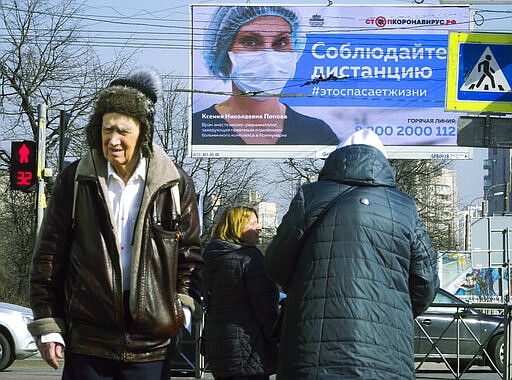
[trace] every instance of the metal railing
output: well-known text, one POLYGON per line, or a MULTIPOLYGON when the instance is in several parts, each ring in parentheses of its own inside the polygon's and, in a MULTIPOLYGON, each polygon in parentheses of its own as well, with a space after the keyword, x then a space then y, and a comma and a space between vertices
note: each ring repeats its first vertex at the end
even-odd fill
MULTIPOLYGON (((425 362, 432 361, 431 355, 435 355, 435 361, 443 361, 454 377, 458 379, 469 370, 470 367, 482 358, 485 362, 505 380, 512 380, 511 368, 510 351, 511 344, 510 329, 511 313, 512 305, 508 304, 472 303, 473 304, 462 305, 447 303, 439 303, 432 306, 443 308, 448 308, 457 310, 453 315, 453 319, 442 332, 439 337, 431 337, 417 318, 415 322, 419 329, 421 334, 430 342, 431 347, 421 361, 416 356, 415 361, 419 363, 416 368, 417 372, 425 362), (470 325, 466 321, 475 315, 467 312, 467 309, 492 310, 503 310, 503 319, 488 336, 485 341, 480 341, 478 334, 473 331, 470 325), (493 347, 488 347, 490 340, 497 335, 501 334, 501 326, 503 326, 504 346, 504 350, 502 359, 503 363, 503 372, 498 369, 493 360, 494 354, 490 354, 487 350, 493 347), (468 332, 478 346, 471 358, 465 357, 461 359, 461 328, 468 332), (444 339, 448 338, 447 333, 454 324, 456 329, 456 359, 455 364, 453 358, 453 352, 442 352, 438 344, 444 339)), ((450 313, 445 313, 444 317, 450 313)))

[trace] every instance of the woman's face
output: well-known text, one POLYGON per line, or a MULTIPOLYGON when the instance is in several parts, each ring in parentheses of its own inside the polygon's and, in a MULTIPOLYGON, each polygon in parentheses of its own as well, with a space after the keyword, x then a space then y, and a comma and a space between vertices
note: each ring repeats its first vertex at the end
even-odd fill
POLYGON ((251 243, 255 245, 259 243, 259 235, 262 228, 258 221, 257 216, 253 213, 247 223, 244 227, 242 231, 242 240, 246 242, 251 243))
POLYGON ((270 49, 283 52, 289 52, 293 51, 293 47, 291 37, 291 27, 289 23, 279 16, 260 16, 240 27, 234 39, 231 49, 234 53, 249 51, 256 51, 266 49, 270 49))

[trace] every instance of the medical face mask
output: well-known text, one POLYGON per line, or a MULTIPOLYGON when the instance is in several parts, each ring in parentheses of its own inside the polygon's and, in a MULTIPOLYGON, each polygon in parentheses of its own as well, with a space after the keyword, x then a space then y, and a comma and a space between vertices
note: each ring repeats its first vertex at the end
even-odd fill
POLYGON ((228 52, 232 65, 230 78, 240 90, 246 93, 256 93, 252 98, 259 100, 265 100, 270 98, 267 96, 257 96, 260 95, 276 95, 280 94, 286 83, 290 79, 294 77, 297 61, 300 54, 293 52, 279 52, 272 50, 262 50, 251 52, 240 52, 238 53, 228 52))

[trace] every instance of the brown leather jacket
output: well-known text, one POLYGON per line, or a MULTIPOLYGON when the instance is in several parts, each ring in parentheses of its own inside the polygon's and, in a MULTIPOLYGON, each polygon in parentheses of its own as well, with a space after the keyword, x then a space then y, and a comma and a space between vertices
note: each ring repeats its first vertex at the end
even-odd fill
POLYGON ((119 249, 110 205, 107 201, 107 163, 100 152, 91 151, 82 159, 66 168, 57 179, 36 243, 30 278, 30 296, 35 319, 28 329, 35 336, 60 331, 64 336, 67 350, 76 353, 126 361, 149 361, 164 359, 170 339, 183 323, 182 303, 190 308, 194 314, 199 296, 202 261, 199 233, 199 218, 193 181, 183 170, 172 163, 162 149, 154 147, 154 156, 147 160, 147 174, 144 191, 133 237, 133 251, 130 288, 130 312, 133 322, 128 326, 123 305, 123 288, 119 249), (172 205, 171 186, 179 181, 181 212, 179 225, 171 211, 172 205), (77 182, 74 221, 72 215, 75 172, 77 182))

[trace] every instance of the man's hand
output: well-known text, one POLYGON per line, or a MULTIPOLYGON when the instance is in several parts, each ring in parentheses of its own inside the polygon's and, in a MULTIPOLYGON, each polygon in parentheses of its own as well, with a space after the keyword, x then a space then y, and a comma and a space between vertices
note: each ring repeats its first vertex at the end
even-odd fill
POLYGON ((42 357, 52 368, 57 369, 59 368, 58 358, 61 359, 63 358, 63 344, 52 342, 42 343, 39 337, 37 340, 37 345, 39 349, 40 353, 42 357))

